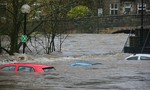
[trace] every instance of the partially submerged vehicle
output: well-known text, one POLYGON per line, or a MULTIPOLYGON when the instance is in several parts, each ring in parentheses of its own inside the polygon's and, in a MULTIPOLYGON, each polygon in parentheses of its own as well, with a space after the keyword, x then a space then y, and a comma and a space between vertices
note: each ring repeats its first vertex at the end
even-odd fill
POLYGON ((125 60, 150 60, 150 54, 133 54, 125 58, 125 60))
POLYGON ((11 63, 9 64, 5 64, 0 66, 0 74, 8 73, 9 72, 14 73, 18 75, 19 73, 23 72, 28 73, 26 72, 31 73, 31 72, 34 73, 34 72, 39 73, 50 72, 50 73, 54 70, 56 69, 52 66, 49 66, 41 64, 26 63, 11 63))

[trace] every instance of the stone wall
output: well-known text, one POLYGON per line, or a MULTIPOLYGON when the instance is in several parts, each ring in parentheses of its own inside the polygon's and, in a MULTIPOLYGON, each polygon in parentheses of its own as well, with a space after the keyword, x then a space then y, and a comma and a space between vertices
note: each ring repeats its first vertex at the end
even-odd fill
MULTIPOLYGON (((131 29, 135 29, 140 28, 141 24, 141 16, 139 15, 122 15, 120 16, 108 16, 94 17, 81 19, 74 21, 73 25, 75 30, 79 30, 79 33, 82 29, 82 32, 97 33, 102 31, 100 30, 116 29, 127 29, 127 28, 131 29)), ((148 28, 146 27, 150 28, 149 25, 150 27, 150 15, 144 15, 143 22, 144 27, 145 27, 148 28)))

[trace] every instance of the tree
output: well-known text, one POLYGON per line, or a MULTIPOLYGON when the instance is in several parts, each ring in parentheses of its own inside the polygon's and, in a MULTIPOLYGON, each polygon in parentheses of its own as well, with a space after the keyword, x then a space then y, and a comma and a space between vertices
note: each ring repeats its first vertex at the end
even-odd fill
MULTIPOLYGON (((29 36, 33 33, 33 32, 37 32, 41 33, 45 32, 45 35, 49 34, 50 37, 47 37, 50 42, 47 47, 47 53, 49 53, 55 51, 55 37, 60 37, 60 49, 61 51, 61 46, 63 42, 62 38, 61 40, 62 34, 62 33, 66 32, 65 28, 64 21, 68 19, 67 15, 67 13, 69 17, 71 17, 75 18, 88 16, 91 12, 91 11, 87 6, 81 5, 79 6, 78 0, 6 0, 7 2, 7 9, 6 7, 7 15, 7 23, 5 26, 7 34, 10 38, 10 47, 7 49, 3 47, 0 48, 4 50, 7 52, 11 55, 12 55, 16 52, 19 53, 19 50, 22 44, 20 41, 20 35, 22 35, 23 27, 23 22, 24 18, 22 13, 21 13, 20 9, 22 5, 28 3, 32 8, 31 12, 28 15, 27 21, 28 25, 27 28, 28 28, 27 32, 27 36, 29 36), (70 8, 73 6, 77 6, 75 9, 70 10, 70 8), (34 27, 32 26, 31 28, 31 22, 34 26, 34 27), (33 6, 37 4, 37 6, 35 7, 33 6), (38 31, 39 29, 38 28, 42 29, 39 31, 38 31), (35 16, 37 18, 32 18, 35 16), (73 13, 76 12, 77 14, 73 13), (80 9, 82 11, 79 11, 80 9), (29 24, 30 22, 30 26, 29 24), (79 7, 79 10, 78 9, 79 7)), ((89 4, 90 0, 85 1, 89 4)), ((4 34, 3 32, 2 36, 4 34)), ((30 37, 28 39, 29 41, 30 37)))
POLYGON ((75 0, 75 4, 76 2, 75 6, 79 6, 79 5, 88 7, 88 8, 92 11, 93 15, 97 15, 97 7, 101 5, 98 4, 100 4, 102 0, 75 0))
POLYGON ((45 11, 47 12, 46 16, 48 17, 46 22, 44 23, 43 28, 43 32, 46 37, 47 35, 47 41, 48 43, 45 49, 46 49, 46 53, 48 54, 56 50, 55 47, 55 38, 58 37, 59 37, 60 41, 60 45, 59 49, 60 48, 59 50, 61 51, 61 46, 63 42, 62 37, 62 33, 63 33, 66 31, 61 28, 64 28, 64 26, 62 26, 64 22, 62 21, 66 19, 66 15, 68 11, 69 3, 68 1, 64 2, 60 0, 61 1, 52 1, 48 3, 50 4, 46 5, 45 9, 46 8, 45 10, 47 10, 50 12, 45 11), (44 29, 46 28, 47 30, 44 29))
POLYGON ((10 46, 10 53, 8 54, 13 55, 14 52, 19 52, 18 45, 18 40, 19 28, 20 30, 22 19, 21 21, 22 17, 20 12, 19 11, 20 6, 21 7, 19 3, 19 0, 12 0, 11 2, 12 10, 11 8, 12 13, 11 11, 12 21, 11 19, 12 23, 12 26, 13 24, 12 29, 11 31, 10 29, 10 34, 9 35, 11 39, 10 44, 11 48, 10 46))
MULTIPOLYGON (((19 52, 19 48, 18 44, 19 46, 18 42, 19 38, 19 34, 22 33, 22 27, 23 15, 20 10, 21 6, 26 3, 28 3, 24 0, 6 0, 5 2, 7 3, 7 7, 6 9, 7 17, 6 15, 7 22, 5 26, 7 29, 7 34, 10 38, 10 48, 6 50, 4 47, 3 49, 11 55, 12 55, 16 52, 19 52), (8 27, 10 28, 7 28, 8 27)), ((30 0, 30 3, 29 4, 33 3, 35 0, 30 0)))
POLYGON ((69 11, 68 16, 68 17, 75 18, 82 18, 90 15, 91 13, 91 11, 88 7, 84 6, 77 6, 73 8, 69 11))

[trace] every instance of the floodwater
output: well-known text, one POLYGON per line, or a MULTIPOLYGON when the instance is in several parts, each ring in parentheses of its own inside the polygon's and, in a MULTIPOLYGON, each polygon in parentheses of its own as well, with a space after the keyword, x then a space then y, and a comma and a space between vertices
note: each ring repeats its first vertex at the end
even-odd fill
POLYGON ((123 47, 126 40, 128 36, 127 34, 71 34, 66 40, 63 45, 62 48, 62 52, 56 52, 50 55, 43 55, 31 56, 35 58, 34 59, 26 61, 27 62, 34 62, 54 66, 56 69, 56 71, 49 73, 38 74, 38 75, 34 73, 27 73, 19 75, 15 75, 12 73, 7 74, 3 75, 0 75, 0 90, 150 90, 150 60, 144 61, 139 61, 133 60, 135 61, 128 61, 123 59, 129 55, 130 54, 124 53, 122 51, 123 47), (71 66, 72 63, 79 62, 79 61, 84 62, 97 63, 101 63, 96 65, 88 66, 71 66))

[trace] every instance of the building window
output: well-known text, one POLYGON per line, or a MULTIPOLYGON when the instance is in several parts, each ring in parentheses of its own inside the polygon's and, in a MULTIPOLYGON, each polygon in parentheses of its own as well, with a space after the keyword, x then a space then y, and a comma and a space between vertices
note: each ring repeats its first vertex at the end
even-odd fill
POLYGON ((101 16, 103 13, 103 9, 102 8, 98 8, 98 16, 101 16))
MULTIPOLYGON (((142 10, 142 4, 140 3, 138 3, 137 6, 137 14, 140 14, 142 10)), ((146 12, 146 4, 144 2, 143 5, 143 12, 146 12)))
POLYGON ((132 5, 130 2, 125 2, 124 5, 124 14, 130 14, 132 5))
POLYGON ((118 9, 119 5, 117 3, 114 3, 110 4, 110 14, 113 15, 118 15, 118 9))

